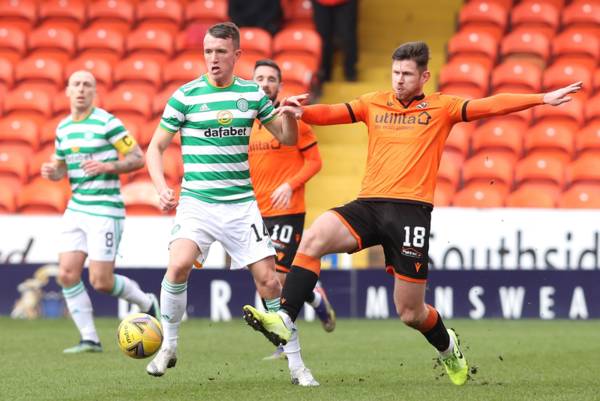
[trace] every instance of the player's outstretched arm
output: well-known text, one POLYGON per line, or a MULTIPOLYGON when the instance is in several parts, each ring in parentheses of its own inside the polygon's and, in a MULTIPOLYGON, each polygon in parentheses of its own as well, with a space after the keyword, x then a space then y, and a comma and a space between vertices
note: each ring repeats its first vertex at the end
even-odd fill
POLYGON ((168 132, 160 126, 157 126, 147 150, 147 165, 150 176, 160 198, 159 202, 161 210, 165 212, 173 209, 177 206, 177 202, 173 189, 169 188, 164 176, 163 154, 171 142, 174 134, 168 132))
MULTIPOLYGON (((354 115, 350 105, 345 103, 331 105, 321 104, 310 105, 301 107, 300 113, 297 113, 296 118, 300 118, 306 123, 314 125, 325 125, 344 124, 356 122, 356 116, 354 115)), ((302 95, 291 96, 283 100, 280 110, 287 106, 292 107, 298 107, 303 105, 307 100, 309 96, 308 94, 300 94, 302 95)))
POLYGON ((551 92, 540 94, 517 94, 503 93, 484 98, 470 100, 465 103, 463 114, 463 120, 467 121, 471 121, 488 117, 506 114, 523 110, 539 105, 547 104, 556 106, 571 100, 568 95, 579 91, 582 87, 582 82, 577 82, 567 86, 551 92))
POLYGON ((284 106, 279 108, 277 112, 278 116, 266 124, 264 125, 278 141, 285 145, 296 145, 298 133, 298 128, 296 119, 299 112, 299 107, 284 106))

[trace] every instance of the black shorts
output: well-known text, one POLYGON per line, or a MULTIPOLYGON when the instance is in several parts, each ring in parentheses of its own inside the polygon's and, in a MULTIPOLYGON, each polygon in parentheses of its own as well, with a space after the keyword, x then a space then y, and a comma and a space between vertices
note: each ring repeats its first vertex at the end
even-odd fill
POLYGON ((300 214, 276 216, 263 218, 265 224, 267 228, 276 251, 276 272, 287 273, 291 270, 292 263, 300 243, 303 231, 305 219, 305 213, 300 214))
POLYGON ((341 207, 332 209, 356 238, 359 245, 355 252, 376 245, 382 245, 384 250, 386 270, 400 279, 411 282, 422 283, 426 281, 428 273, 428 255, 430 226, 432 206, 425 204, 404 202, 389 200, 373 200, 357 199, 341 207))

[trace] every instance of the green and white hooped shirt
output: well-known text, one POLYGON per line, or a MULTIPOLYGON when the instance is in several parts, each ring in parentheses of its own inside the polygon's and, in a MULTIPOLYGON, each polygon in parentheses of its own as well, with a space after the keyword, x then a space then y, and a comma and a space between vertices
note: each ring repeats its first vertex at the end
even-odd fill
POLYGON ((250 201, 255 199, 249 171, 248 156, 249 137, 254 120, 258 118, 262 124, 268 123, 275 118, 275 112, 271 101, 256 83, 236 77, 228 87, 216 87, 209 82, 207 76, 203 76, 180 87, 169 100, 165 108, 160 124, 164 129, 173 134, 180 130, 184 173, 181 196, 190 196, 209 203, 238 203, 250 201))
POLYGON ((68 204, 67 209, 92 215, 121 219, 125 217, 125 209, 120 190, 120 182, 117 174, 102 174, 88 177, 80 167, 80 163, 85 160, 95 160, 103 162, 118 161, 118 153, 114 144, 129 133, 118 118, 100 108, 94 108, 90 114, 82 121, 73 121, 70 115, 59 123, 56 131, 55 150, 56 159, 65 161, 72 192, 72 196, 68 204))

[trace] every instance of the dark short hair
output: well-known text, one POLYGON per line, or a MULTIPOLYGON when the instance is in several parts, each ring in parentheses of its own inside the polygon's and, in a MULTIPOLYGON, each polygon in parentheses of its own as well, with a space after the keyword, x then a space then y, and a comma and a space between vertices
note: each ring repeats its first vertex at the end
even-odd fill
POLYGON ((423 71, 427 69, 429 58, 429 49, 426 43, 421 41, 417 41, 415 42, 408 42, 403 44, 394 50, 392 57, 393 61, 409 60, 413 60, 421 71, 423 71))
POLYGON ((281 82, 282 77, 281 72, 281 70, 278 64, 274 61, 270 59, 261 59, 255 62, 254 70, 261 66, 265 66, 270 67, 276 70, 277 72, 278 80, 281 82))
POLYGON ((236 50, 240 48, 240 34, 237 25, 231 22, 226 22, 222 23, 219 23, 212 26, 208 29, 207 33, 216 38, 223 39, 232 39, 233 45, 236 50))

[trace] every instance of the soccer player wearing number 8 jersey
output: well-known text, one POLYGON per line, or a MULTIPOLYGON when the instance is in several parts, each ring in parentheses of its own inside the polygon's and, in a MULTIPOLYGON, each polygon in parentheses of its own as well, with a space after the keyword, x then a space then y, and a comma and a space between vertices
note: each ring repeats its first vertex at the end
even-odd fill
MULTIPOLYGON (((581 81, 546 94, 500 94, 486 98, 469 100, 438 93, 425 95, 422 88, 431 76, 428 70, 429 50, 424 42, 410 42, 397 47, 392 56, 392 90, 366 94, 348 103, 329 105, 315 105, 303 107, 301 115, 303 121, 314 125, 325 125, 363 122, 367 126, 369 139, 366 172, 358 199, 321 215, 305 233, 282 292, 282 310, 276 314, 261 312, 245 305, 244 310, 261 323, 261 328, 269 334, 275 332, 282 335, 296 318, 307 294, 311 291, 319 276, 321 256, 331 253, 354 252, 378 244, 383 246, 388 273, 394 276, 394 302, 400 318, 405 324, 421 332, 430 344, 437 350, 451 380, 456 385, 465 384, 468 374, 468 366, 454 330, 445 328, 441 317, 435 308, 425 303, 430 223, 437 172, 446 139, 454 123, 475 120, 522 110, 538 105, 547 104, 555 106, 571 100, 568 95, 581 89, 581 81)), ((288 104, 297 106, 306 96, 288 98, 288 104)))
MULTIPOLYGON (((147 367, 147 373, 154 376, 162 376, 168 368, 175 367, 179 328, 187 302, 187 281, 192 267, 197 260, 204 261, 213 242, 219 240, 232 259, 232 268, 248 268, 253 276, 258 292, 271 310, 279 310, 281 287, 275 275, 274 249, 268 234, 264 236, 264 226, 251 184, 248 162, 248 145, 252 124, 256 118, 283 144, 294 145, 297 139, 296 109, 278 114, 269 99, 256 83, 233 76, 234 64, 241 54, 239 31, 233 22, 213 25, 204 37, 204 55, 208 72, 176 90, 168 102, 147 151, 148 169, 159 196, 160 205, 163 210, 177 209, 169 246, 169 263, 162 283, 161 304, 164 339, 161 349, 147 367), (168 187, 164 177, 162 155, 178 132, 180 133, 184 170, 180 201, 176 200, 172 189, 168 187)), ((285 345, 292 381, 304 386, 318 385, 302 362, 297 334, 293 332, 281 340, 285 345)))
POLYGON ((125 209, 121 195, 118 174, 134 171, 143 166, 144 157, 140 148, 119 120, 109 113, 92 105, 97 90, 94 76, 89 71, 76 71, 69 78, 66 93, 70 100, 71 114, 59 123, 56 132, 54 161, 42 164, 41 177, 56 181, 61 179, 67 174, 71 185, 72 195, 62 220, 62 229, 59 239, 59 281, 62 287, 67 307, 80 333, 80 344, 64 350, 65 353, 98 352, 102 350, 93 319, 92 304, 81 277, 85 260, 89 256, 89 280, 94 289, 120 298, 139 306, 141 311, 158 317, 158 301, 153 294, 143 292, 137 283, 122 275, 114 274, 115 260, 123 229, 125 209), (118 152, 125 156, 122 161, 118 159, 118 152))

